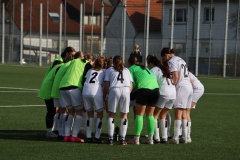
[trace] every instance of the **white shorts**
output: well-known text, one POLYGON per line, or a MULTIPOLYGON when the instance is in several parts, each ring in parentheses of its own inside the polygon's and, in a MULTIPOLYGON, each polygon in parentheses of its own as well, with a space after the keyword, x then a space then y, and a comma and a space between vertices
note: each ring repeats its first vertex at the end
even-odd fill
POLYGON ((61 98, 53 98, 54 105, 55 109, 56 107, 65 108, 61 100, 61 98))
POLYGON ((170 108, 171 110, 175 101, 175 99, 166 99, 160 96, 158 99, 158 101, 156 105, 156 107, 161 108, 161 109, 166 108, 170 110, 170 108))
POLYGON ((176 90, 176 99, 174 104, 174 108, 178 108, 185 109, 191 108, 192 97, 193 95, 193 90, 192 86, 188 85, 183 85, 179 86, 176 90))
POLYGON ((62 99, 63 106, 69 108, 69 109, 73 107, 74 107, 74 109, 78 110, 83 108, 82 103, 82 94, 80 89, 78 88, 70 90, 60 90, 61 95, 62 99))
POLYGON ((92 111, 95 107, 95 111, 98 112, 102 111, 104 110, 104 106, 103 97, 102 95, 83 95, 83 99, 85 107, 86 112, 87 111, 92 111))
POLYGON ((200 99, 204 92, 204 88, 200 88, 202 89, 193 89, 193 93, 192 102, 197 103, 198 100, 200 99))
POLYGON ((109 90, 108 101, 108 111, 114 113, 116 113, 116 110, 119 104, 120 107, 120 112, 124 113, 128 113, 129 112, 130 96, 130 88, 128 87, 124 87, 120 88, 112 88, 109 90))

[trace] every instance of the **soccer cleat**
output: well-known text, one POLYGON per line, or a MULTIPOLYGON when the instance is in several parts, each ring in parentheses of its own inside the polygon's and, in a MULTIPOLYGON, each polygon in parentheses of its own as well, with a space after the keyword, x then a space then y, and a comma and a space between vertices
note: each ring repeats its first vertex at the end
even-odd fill
POLYGON ((57 138, 58 136, 58 135, 52 132, 47 132, 46 134, 46 138, 57 138))
POLYGON ((157 139, 153 139, 154 144, 159 144, 161 142, 157 139))
POLYGON ((171 144, 179 144, 179 141, 174 139, 170 139, 169 142, 171 144))
POLYGON ((112 139, 108 139, 107 144, 109 145, 113 145, 113 140, 112 139))
POLYGON ((121 139, 120 141, 120 145, 124 145, 123 146, 127 145, 127 142, 125 140, 121 139))
POLYGON ((183 143, 186 144, 187 143, 185 139, 185 137, 184 139, 183 137, 179 139, 179 143, 183 143))
POLYGON ((167 144, 169 142, 165 139, 161 139, 160 143, 163 144, 167 144))
POLYGON ((98 144, 102 144, 104 142, 100 139, 96 138, 93 140, 93 142, 98 144))
POLYGON ((186 142, 189 143, 193 142, 192 141, 191 138, 187 138, 186 142))
POLYGON ((148 144, 149 144, 153 145, 154 143, 155 142, 151 139, 148 139, 148 144))
POLYGON ((92 138, 87 138, 86 141, 86 143, 93 143, 94 142, 92 138))
POLYGON ((139 145, 141 143, 135 139, 131 139, 133 140, 130 140, 126 143, 130 144, 134 144, 139 145))
POLYGON ((64 136, 63 141, 66 142, 70 142, 70 136, 64 136))
POLYGON ((83 143, 84 141, 84 140, 78 137, 72 137, 71 136, 70 141, 74 143, 76 142, 83 143))

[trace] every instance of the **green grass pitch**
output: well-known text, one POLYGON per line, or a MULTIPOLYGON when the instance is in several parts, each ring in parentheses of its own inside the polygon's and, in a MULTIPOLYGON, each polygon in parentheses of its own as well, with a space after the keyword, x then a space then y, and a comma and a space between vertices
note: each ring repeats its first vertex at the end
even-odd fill
MULTIPOLYGON (((19 66, 0 65, 0 160, 13 159, 59 159, 129 159, 210 159, 240 159, 240 142, 239 138, 240 130, 240 79, 229 78, 203 77, 199 77, 205 88, 205 93, 198 103, 195 109, 191 112, 192 122, 192 143, 188 144, 180 144, 176 145, 168 144, 148 145, 146 144, 121 146, 116 143, 112 146, 104 144, 89 144, 85 143, 79 144, 71 143, 67 143, 57 140, 50 140, 45 138, 45 124, 44 120, 46 112, 43 100, 37 98, 38 91, 47 68, 45 67, 19 66)), ((132 109, 130 109, 129 118, 129 125, 127 133, 127 139, 133 138, 133 118, 132 109)), ((103 139, 107 139, 107 124, 105 119, 102 134, 103 139)), ((141 140, 145 139, 146 128, 143 128, 141 140)), ((173 111, 171 111, 172 121, 171 134, 173 134, 173 111)), ((116 121, 116 126, 120 121, 119 114, 117 114, 116 121)))

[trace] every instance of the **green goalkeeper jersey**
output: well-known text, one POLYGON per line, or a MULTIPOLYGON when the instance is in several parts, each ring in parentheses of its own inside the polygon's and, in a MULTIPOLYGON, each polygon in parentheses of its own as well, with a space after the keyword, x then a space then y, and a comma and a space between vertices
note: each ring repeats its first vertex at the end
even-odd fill
POLYGON ((129 69, 133 79, 133 88, 139 89, 146 88, 144 89, 149 89, 153 90, 154 89, 159 88, 157 81, 152 72, 152 71, 147 68, 145 70, 141 68, 141 66, 136 65, 132 65, 129 69))

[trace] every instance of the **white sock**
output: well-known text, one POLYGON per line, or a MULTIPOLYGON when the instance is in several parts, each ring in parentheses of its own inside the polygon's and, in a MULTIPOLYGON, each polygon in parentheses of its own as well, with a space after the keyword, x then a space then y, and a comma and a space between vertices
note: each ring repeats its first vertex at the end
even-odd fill
POLYGON ((79 115, 76 115, 75 118, 73 126, 72 135, 73 137, 77 137, 78 133, 79 133, 80 129, 83 119, 83 117, 79 115))
POLYGON ((86 122, 86 138, 91 138, 92 136, 92 126, 93 118, 89 117, 86 122))
POLYGON ((61 131, 62 125, 62 115, 64 114, 59 113, 59 114, 57 118, 58 132, 58 133, 61 137, 62 133, 61 131))
POLYGON ((60 127, 61 132, 60 130, 62 136, 65 136, 65 122, 67 115, 65 112, 63 115, 62 113, 61 122, 61 129, 60 127))
POLYGON ((123 140, 125 140, 126 135, 128 126, 128 119, 124 119, 126 118, 122 119, 121 120, 120 133, 120 138, 123 140))
POLYGON ((166 116, 167 126, 167 132, 169 138, 171 136, 170 132, 171 122, 171 116, 169 112, 168 113, 166 116))
POLYGON ((179 133, 181 124, 181 120, 175 120, 174 123, 174 134, 173 139, 178 140, 179 138, 179 133))
POLYGON ((182 122, 182 135, 185 140, 187 139, 187 119, 183 119, 182 122))
POLYGON ((71 129, 73 121, 73 116, 71 115, 67 115, 65 121, 65 136, 70 136, 71 129))
POLYGON ((84 112, 82 118, 82 120, 80 124, 80 130, 84 130, 85 128, 87 118, 87 114, 88 113, 84 112))
POLYGON ((167 125, 168 127, 166 119, 161 119, 160 122, 161 131, 162 135, 162 139, 168 140, 166 139, 168 139, 168 135, 167 130, 168 132, 168 128, 167 125))
POLYGON ((158 119, 155 119, 155 126, 154 135, 154 139, 160 141, 159 132, 159 126, 158 119))
POLYGON ((108 133, 109 139, 113 139, 114 129, 114 118, 110 118, 109 116, 108 121, 108 133))
POLYGON ((95 138, 99 139, 101 134, 102 128, 103 123, 102 118, 97 118, 97 122, 95 124, 95 138))
POLYGON ((58 119, 59 113, 56 113, 54 116, 54 120, 53 124, 52 131, 54 131, 58 130, 58 126, 57 119, 58 119))
POLYGON ((188 127, 187 125, 188 130, 187 134, 187 138, 191 138, 190 133, 191 135, 191 122, 188 122, 188 127))

